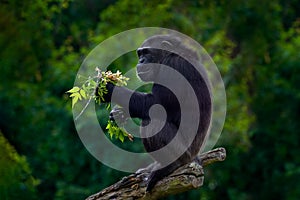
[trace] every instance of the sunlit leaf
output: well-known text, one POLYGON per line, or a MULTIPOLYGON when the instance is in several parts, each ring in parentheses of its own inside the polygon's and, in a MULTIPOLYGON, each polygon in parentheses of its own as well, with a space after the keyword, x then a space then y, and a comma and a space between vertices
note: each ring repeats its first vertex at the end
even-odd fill
POLYGON ((66 92, 67 93, 72 93, 77 92, 81 89, 80 88, 76 86, 66 92))
POLYGON ((87 98, 86 92, 82 89, 80 91, 81 96, 85 99, 87 98))
POLYGON ((69 96, 71 97, 78 96, 78 92, 74 93, 73 93, 69 96))
POLYGON ((77 102, 79 98, 78 96, 74 96, 72 99, 72 109, 77 102))
POLYGON ((123 144, 124 140, 124 135, 122 134, 119 135, 119 139, 123 144))

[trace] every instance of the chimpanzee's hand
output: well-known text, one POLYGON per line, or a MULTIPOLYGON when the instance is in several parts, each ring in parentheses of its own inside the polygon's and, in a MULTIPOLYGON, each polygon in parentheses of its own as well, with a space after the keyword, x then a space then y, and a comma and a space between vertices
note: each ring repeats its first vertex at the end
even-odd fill
POLYGON ((114 106, 114 107, 110 113, 109 118, 111 121, 115 121, 119 123, 125 123, 129 117, 129 116, 124 110, 124 109, 118 106, 114 106))

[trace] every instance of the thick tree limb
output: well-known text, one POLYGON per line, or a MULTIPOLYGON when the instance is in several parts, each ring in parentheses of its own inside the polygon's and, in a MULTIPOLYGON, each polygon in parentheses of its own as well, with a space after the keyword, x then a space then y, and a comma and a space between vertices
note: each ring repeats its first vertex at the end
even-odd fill
POLYGON ((226 152, 224 148, 218 148, 213 150, 206 152, 202 154, 198 157, 201 163, 194 161, 181 167, 175 171, 167 177, 157 183, 153 190, 149 193, 145 194, 147 178, 149 173, 145 172, 145 173, 132 174, 124 178, 118 182, 87 198, 86 200, 103 200, 114 199, 130 200, 134 199, 153 200, 163 197, 197 188, 203 185, 204 178, 204 174, 202 166, 205 166, 215 162, 225 160, 226 156, 226 152))

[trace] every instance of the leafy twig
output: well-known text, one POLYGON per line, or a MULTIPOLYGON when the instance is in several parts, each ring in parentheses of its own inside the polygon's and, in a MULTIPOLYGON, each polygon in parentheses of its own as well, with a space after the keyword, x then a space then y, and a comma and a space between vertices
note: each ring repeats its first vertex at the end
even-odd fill
MULTIPOLYGON (((106 86, 107 83, 111 83, 118 86, 122 86, 127 85, 128 78, 122 75, 120 71, 113 73, 110 71, 105 72, 101 71, 97 66, 95 70, 98 74, 93 77, 88 77, 81 87, 75 86, 71 89, 66 92, 71 94, 69 95, 72 99, 72 109, 76 104, 77 102, 84 99, 89 99, 79 114, 75 117, 75 121, 82 115, 87 108, 90 103, 92 99, 99 104, 104 101, 104 95, 108 93, 106 86)), ((126 136, 131 141, 133 140, 133 136, 125 131, 125 129, 118 127, 116 123, 109 120, 106 128, 111 138, 115 137, 123 142, 126 136)), ((110 108, 110 103, 108 103, 107 109, 110 108)))

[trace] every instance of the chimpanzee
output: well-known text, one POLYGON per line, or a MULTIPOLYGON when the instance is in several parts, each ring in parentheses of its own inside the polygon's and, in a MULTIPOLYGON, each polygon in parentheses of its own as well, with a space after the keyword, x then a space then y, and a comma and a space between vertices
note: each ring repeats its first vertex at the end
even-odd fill
POLYGON ((113 109, 110 115, 111 119, 125 120, 127 117, 138 118, 142 119, 141 128, 141 134, 143 143, 146 151, 150 153, 156 162, 149 170, 151 170, 147 185, 147 192, 151 191, 157 182, 172 172, 179 167, 192 161, 197 155, 203 145, 210 126, 212 109, 212 103, 207 76, 203 67, 200 63, 197 53, 180 39, 179 37, 171 35, 155 35, 145 40, 137 52, 139 60, 137 66, 137 75, 142 81, 149 82, 153 82, 152 93, 143 93, 130 90, 123 87, 115 86, 111 83, 107 84, 108 94, 105 95, 105 102, 113 101, 120 106, 113 109), (170 146, 162 156, 153 153, 165 147, 175 139, 175 144, 170 146), (163 106, 164 112, 151 112, 151 107, 157 105, 163 106), (164 160, 174 154, 176 158, 169 163, 164 160), (178 138, 176 134, 182 134, 178 138), (186 113, 183 120, 183 113, 186 113), (190 89, 185 86, 189 85, 190 89))

